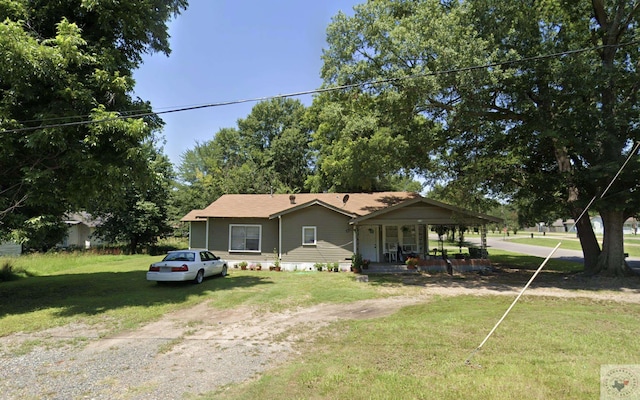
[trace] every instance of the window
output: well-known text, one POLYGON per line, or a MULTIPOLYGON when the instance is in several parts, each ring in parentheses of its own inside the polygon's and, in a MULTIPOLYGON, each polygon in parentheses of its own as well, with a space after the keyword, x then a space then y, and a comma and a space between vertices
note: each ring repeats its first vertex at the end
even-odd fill
POLYGON ((393 253, 397 252, 398 248, 399 241, 398 226, 394 225, 388 225, 384 227, 385 235, 385 252, 393 252, 393 253))
POLYGON ((305 245, 316 245, 316 227, 314 226, 307 226, 302 228, 302 244, 305 245))
POLYGON ((215 255, 212 253, 208 251, 202 251, 204 252, 200 252, 200 255, 201 261, 212 261, 217 259, 215 255))
POLYGON ((415 225, 403 225, 402 228, 403 237, 402 241, 403 247, 403 251, 408 252, 412 252, 417 251, 417 231, 415 225))
POLYGON ((230 225, 230 251, 260 252, 261 246, 261 225, 230 225))

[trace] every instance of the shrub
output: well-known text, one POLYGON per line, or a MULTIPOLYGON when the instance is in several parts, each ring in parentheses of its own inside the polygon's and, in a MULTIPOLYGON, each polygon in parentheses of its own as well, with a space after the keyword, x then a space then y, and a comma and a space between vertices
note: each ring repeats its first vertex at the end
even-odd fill
POLYGON ((18 277, 14 270, 13 266, 9 261, 5 261, 2 266, 0 270, 0 282, 9 281, 17 279, 18 277))

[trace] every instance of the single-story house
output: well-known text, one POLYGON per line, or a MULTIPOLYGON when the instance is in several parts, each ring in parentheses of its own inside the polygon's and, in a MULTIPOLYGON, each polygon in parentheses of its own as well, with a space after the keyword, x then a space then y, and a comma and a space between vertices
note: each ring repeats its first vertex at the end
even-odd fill
POLYGON ((88 249, 92 246, 100 245, 105 243, 99 238, 94 236, 94 233, 99 222, 95 220, 92 216, 84 212, 67 214, 64 218, 64 223, 68 226, 67 234, 61 243, 58 244, 58 247, 69 248, 81 248, 88 249))
POLYGON ((482 237, 483 247, 486 247, 486 223, 502 222, 499 218, 472 212, 453 206, 425 198, 416 193, 402 192, 381 192, 377 193, 350 193, 246 194, 225 194, 204 209, 191 211, 181 220, 189 223, 189 247, 194 248, 207 248, 232 263, 241 261, 267 263, 272 266, 277 260, 286 269, 307 269, 315 263, 340 263, 347 266, 355 252, 373 263, 401 263, 408 254, 417 255, 426 260, 431 257, 431 249, 437 245, 429 243, 429 230, 438 226, 455 226, 478 227, 482 237))

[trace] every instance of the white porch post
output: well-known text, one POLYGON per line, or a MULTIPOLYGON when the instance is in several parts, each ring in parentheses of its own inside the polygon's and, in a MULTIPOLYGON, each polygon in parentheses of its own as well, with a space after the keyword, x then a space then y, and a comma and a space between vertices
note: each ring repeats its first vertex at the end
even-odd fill
POLYGON ((282 215, 278 216, 278 261, 281 261, 282 257, 281 255, 282 253, 282 215))
POLYGON ((192 247, 192 221, 189 221, 189 243, 188 245, 190 250, 192 247))
POLYGON ((357 254, 357 226, 355 225, 353 225, 352 233, 353 237, 353 254, 357 254))
POLYGON ((425 244, 426 248, 423 251, 424 257, 427 258, 428 258, 430 254, 429 237, 429 226, 426 222, 424 226, 425 232, 425 244))
POLYGON ((487 246, 487 234, 486 223, 481 224, 481 258, 485 258, 485 254, 489 254, 486 252, 487 246))

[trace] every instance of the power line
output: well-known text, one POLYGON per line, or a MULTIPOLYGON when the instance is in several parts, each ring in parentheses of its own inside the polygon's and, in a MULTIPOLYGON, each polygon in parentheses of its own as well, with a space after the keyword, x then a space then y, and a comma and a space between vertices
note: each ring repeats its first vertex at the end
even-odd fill
POLYGON ((135 118, 142 118, 151 116, 190 111, 201 109, 265 101, 274 99, 295 97, 369 86, 375 86, 383 84, 407 80, 466 72, 548 59, 574 55, 586 52, 599 50, 612 47, 625 47, 640 44, 640 40, 613 45, 605 45, 553 53, 537 56, 527 57, 519 59, 466 67, 457 68, 446 70, 415 74, 403 77, 388 78, 384 79, 302 91, 285 94, 210 103, 184 107, 173 108, 163 111, 146 111, 142 112, 130 111, 114 111, 119 115, 98 120, 88 120, 86 116, 57 117, 38 120, 16 122, 20 124, 32 122, 42 122, 67 118, 84 118, 79 121, 18 128, 0 131, 0 134, 16 133, 41 129, 77 126, 135 118), (132 113, 127 115, 124 113, 132 113))

